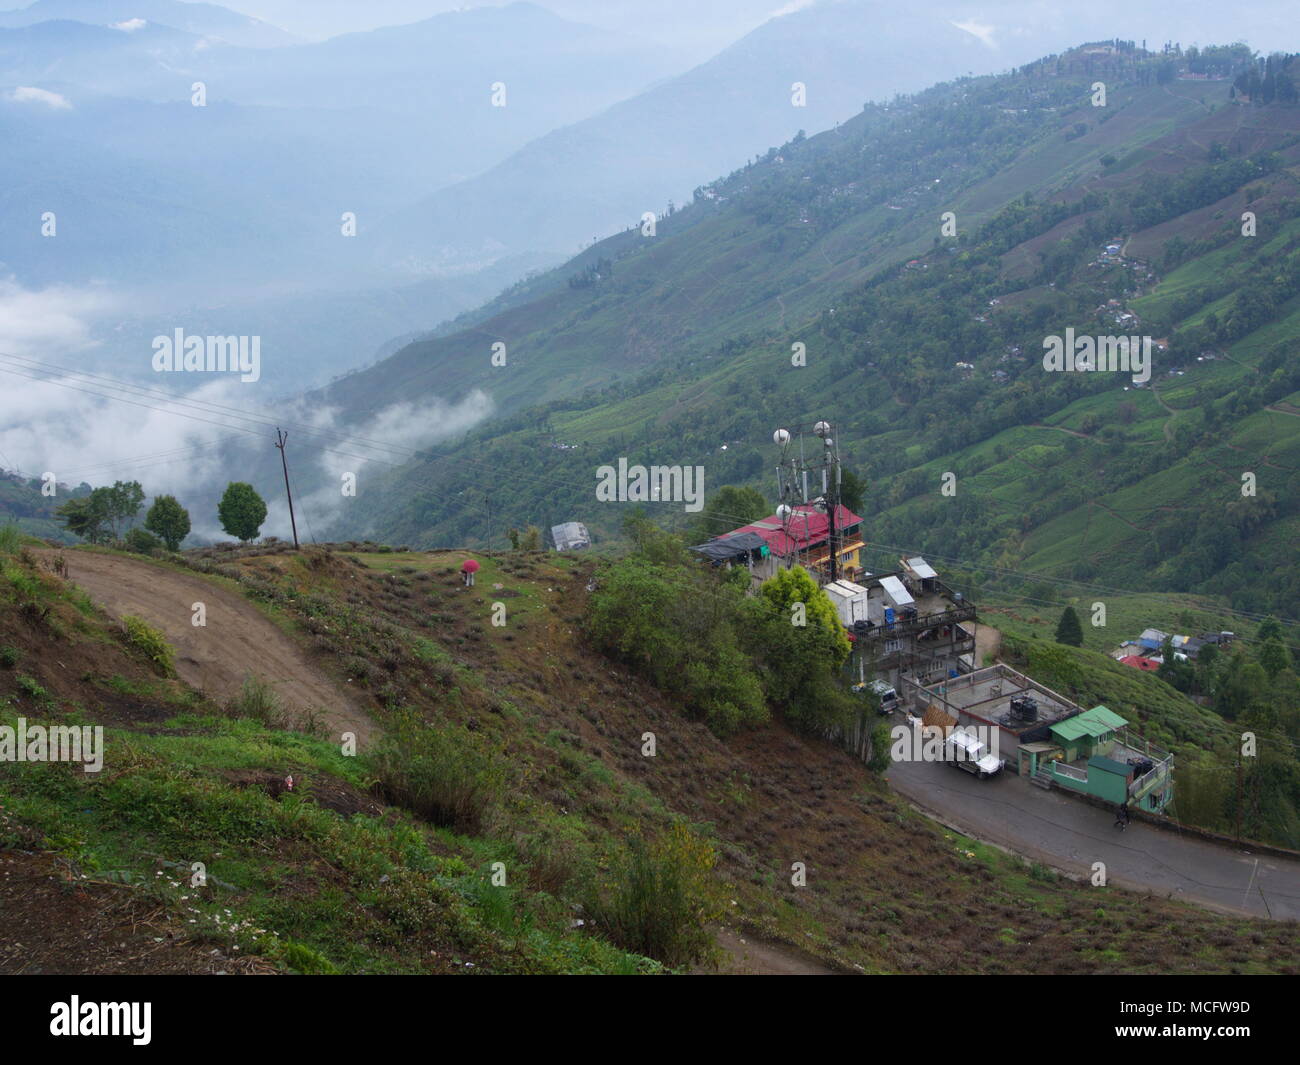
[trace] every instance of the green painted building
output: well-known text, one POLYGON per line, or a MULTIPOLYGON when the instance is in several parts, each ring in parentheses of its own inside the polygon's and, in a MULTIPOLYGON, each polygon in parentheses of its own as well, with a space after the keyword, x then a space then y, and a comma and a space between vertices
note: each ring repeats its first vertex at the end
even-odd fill
POLYGON ((1127 734, 1127 721, 1104 706, 1097 707, 1050 726, 1052 744, 1034 745, 1045 749, 1034 753, 1032 770, 1042 783, 1090 795, 1117 806, 1126 801, 1133 807, 1160 813, 1172 798, 1173 755, 1127 734))

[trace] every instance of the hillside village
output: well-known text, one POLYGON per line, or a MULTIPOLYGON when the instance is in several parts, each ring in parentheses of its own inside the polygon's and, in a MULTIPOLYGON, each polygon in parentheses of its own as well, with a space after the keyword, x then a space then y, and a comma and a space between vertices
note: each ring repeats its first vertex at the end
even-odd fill
MULTIPOLYGON (((1095 797, 1111 804, 1161 814, 1173 799, 1174 756, 1129 731, 1129 722, 1100 704, 1088 710, 1003 664, 978 661, 976 632, 979 622, 977 606, 967 596, 949 586, 922 556, 901 559, 895 573, 867 573, 860 564, 863 519, 840 505, 833 531, 823 500, 751 523, 691 549, 718 567, 744 566, 757 586, 784 567, 800 566, 811 573, 832 603, 854 649, 844 669, 859 678, 854 690, 870 695, 883 715, 898 715, 916 727, 934 731, 945 741, 974 726, 988 730, 997 766, 989 776, 1007 768, 1041 786, 1095 797), (839 566, 829 565, 833 552, 839 566)), ((1148 629, 1138 644, 1157 650, 1166 637, 1148 629)), ((969 760, 964 747, 953 747, 948 760, 969 760)), ((1196 645, 1179 636, 1177 645, 1195 654, 1196 645)))
MULTIPOLYGON (((1245 45, 1185 49, 1115 39, 865 107, 848 122, 774 147, 640 227, 632 224, 290 405, 248 416, 249 451, 233 446, 212 483, 162 475, 166 453, 100 487, 0 471, 0 907, 0 972, 273 974, 1290 974, 1300 972, 1300 695, 1297 630, 1300 439, 1300 56, 1255 57, 1245 45), (1153 374, 1048 372, 1044 351, 1077 328, 1151 341, 1153 374), (432 437, 413 430, 478 397, 482 413, 432 437), (45 758, 45 736, 76 739, 85 758, 45 758), (1110 82, 1107 110, 1088 101, 1096 78, 1110 82), (1265 219, 1259 238, 1240 233, 1246 210, 1265 219), (949 207, 958 230, 934 235, 949 207)), ((181 417, 221 424, 233 414, 194 390, 181 417)), ((114 399, 146 407, 158 397, 125 385, 114 399)))

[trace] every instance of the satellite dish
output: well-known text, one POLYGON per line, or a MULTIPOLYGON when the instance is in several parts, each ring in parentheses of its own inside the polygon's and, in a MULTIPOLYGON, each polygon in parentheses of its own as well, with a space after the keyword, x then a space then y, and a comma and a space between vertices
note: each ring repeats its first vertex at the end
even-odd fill
POLYGON ((788 505, 782 504, 777 507, 776 513, 777 517, 783 522, 787 521, 793 512, 792 508, 788 505))
POLYGON ((776 444, 783 446, 789 442, 790 438, 790 433, 784 429, 777 429, 773 435, 773 439, 776 444))
POLYGON ((830 423, 823 420, 816 423, 814 427, 814 431, 816 435, 823 437, 827 436, 831 430, 830 423))

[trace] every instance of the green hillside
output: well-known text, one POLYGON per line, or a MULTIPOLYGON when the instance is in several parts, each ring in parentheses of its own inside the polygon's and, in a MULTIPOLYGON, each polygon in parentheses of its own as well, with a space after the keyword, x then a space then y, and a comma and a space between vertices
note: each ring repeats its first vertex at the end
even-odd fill
MULTIPOLYGON (((475 387, 489 391, 501 416, 392 475, 372 501, 370 533, 415 545, 503 539, 508 525, 581 519, 599 533, 616 534, 624 509, 594 504, 594 467, 613 461, 703 465, 708 488, 746 482, 767 490, 773 428, 831 417, 850 467, 867 480, 868 540, 1011 569, 1148 591, 1205 592, 1238 609, 1294 616, 1300 609, 1300 582, 1283 549, 1296 535, 1295 473, 1300 445, 1300 372, 1290 354, 1300 322, 1299 107, 1245 103, 1228 81, 1179 80, 1191 61, 1122 51, 1117 55, 1070 54, 1002 77, 965 80, 875 109, 825 134, 796 141, 703 192, 694 204, 662 222, 654 239, 626 232, 486 309, 470 327, 412 347, 343 383, 328 398, 356 411, 431 388, 444 398, 475 387), (1045 373, 1040 359, 1045 335, 1131 333, 1159 340, 1148 383, 1117 373, 1045 373), (1108 106, 1092 107, 1089 86, 1105 78, 1108 106), (491 339, 507 343, 507 366, 490 365, 491 339), (940 235, 940 214, 956 213, 957 237, 940 235), (1254 211, 1258 235, 1241 236, 1241 213, 1254 211), (956 494, 940 495, 941 475, 956 474, 956 494), (807 366, 791 366, 793 344, 805 345, 807 366), (1253 495, 1242 495, 1244 473, 1254 474, 1253 495)), ((680 506, 657 508, 667 524, 685 521, 680 506)))

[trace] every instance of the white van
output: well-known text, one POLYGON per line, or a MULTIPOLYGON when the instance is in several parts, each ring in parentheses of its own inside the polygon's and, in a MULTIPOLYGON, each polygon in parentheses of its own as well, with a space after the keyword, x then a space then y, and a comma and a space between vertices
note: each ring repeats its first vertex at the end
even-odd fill
POLYGON ((876 695, 879 701, 879 711, 882 715, 891 713, 900 706, 898 697, 894 689, 883 681, 876 680, 866 684, 860 683, 851 686, 851 691, 856 694, 863 694, 869 691, 876 695))
POLYGON ((870 683, 871 690, 879 697, 880 705, 880 710, 882 714, 890 713, 899 707, 899 701, 896 691, 884 681, 877 680, 870 683))

